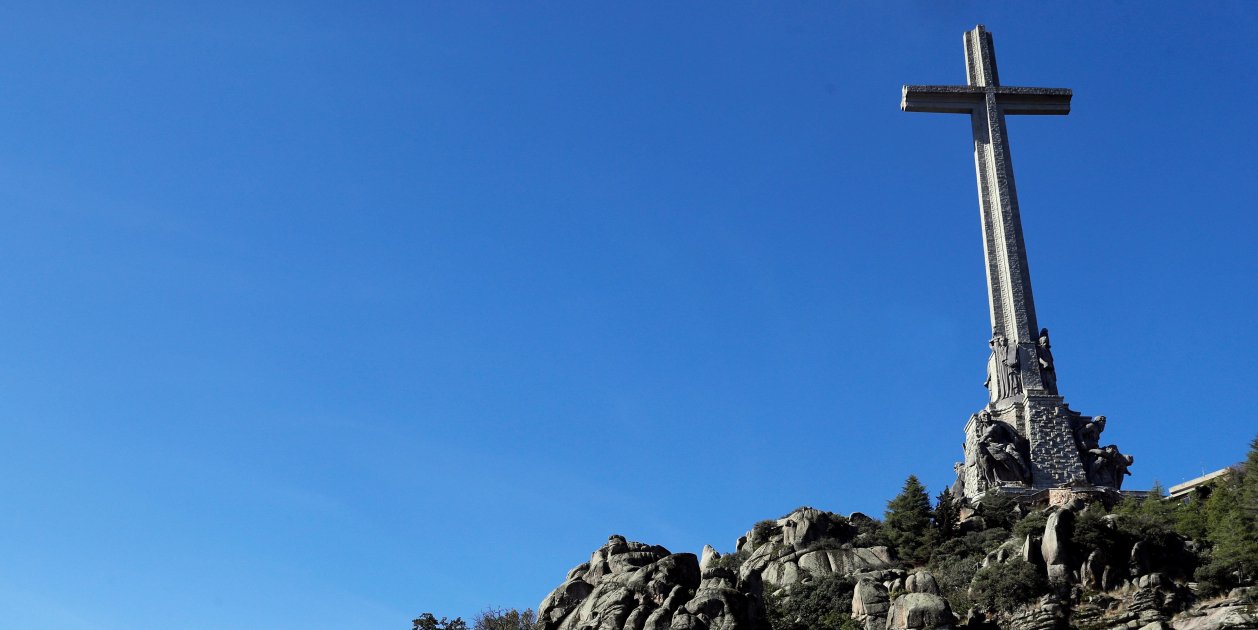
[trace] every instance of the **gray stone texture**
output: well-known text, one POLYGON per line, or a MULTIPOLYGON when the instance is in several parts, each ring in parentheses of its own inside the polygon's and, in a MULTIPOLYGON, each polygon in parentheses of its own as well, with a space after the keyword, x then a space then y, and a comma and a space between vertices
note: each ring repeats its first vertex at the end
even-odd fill
POLYGON ((669 630, 751 630, 752 626, 750 609, 751 603, 747 596, 737 588, 738 581, 733 571, 721 568, 714 568, 703 572, 702 581, 694 597, 674 613, 669 630))
MULTIPOLYGON (((1032 490, 1088 485, 1090 475, 1074 433, 1078 413, 1071 411, 1057 394, 1057 376, 1047 330, 1038 327, 1005 118, 1008 114, 1069 114, 1072 92, 1064 88, 1007 87, 1000 84, 991 34, 980 25, 964 35, 967 86, 903 86, 901 106, 903 111, 969 114, 971 119, 992 334, 986 386, 989 392, 988 410, 995 420, 1011 426, 1029 445, 1030 479, 1015 479, 1007 473, 993 474, 991 470, 1009 464, 1007 459, 996 461, 983 447, 971 421, 966 430, 965 462, 958 472, 962 496, 974 500, 990 489, 1018 486, 1032 490)), ((1111 456, 1117 463, 1091 476, 1104 477, 1106 487, 1120 486, 1122 473, 1113 471, 1125 461, 1111 456)))
POLYGON ((956 619, 946 599, 935 594, 910 592, 899 596, 892 601, 887 614, 886 630, 916 630, 945 629, 954 627, 956 619))
POLYGON ((886 618, 890 605, 888 589, 882 584, 869 577, 861 577, 854 587, 852 606, 852 616, 855 621, 862 624, 865 630, 884 630, 886 625, 886 618))
POLYGON ((849 518, 840 515, 805 507, 777 520, 772 528, 766 532, 767 539, 753 541, 756 545, 740 568, 740 579, 745 582, 757 579, 768 589, 782 588, 801 581, 806 578, 835 574, 850 576, 862 573, 895 568, 897 564, 886 547, 853 547, 857 531, 849 518))
POLYGON ((685 604, 690 591, 700 586, 698 561, 694 554, 671 554, 666 548, 628 541, 623 536, 612 536, 607 543, 592 554, 590 561, 579 565, 569 572, 567 579, 544 599, 538 607, 539 627, 543 630, 616 630, 644 628, 663 630, 670 627, 673 609, 668 606, 685 604))
POLYGON ((1072 577, 1071 564, 1070 534, 1073 527, 1074 513, 1063 509, 1053 512, 1047 519, 1041 544, 1041 554, 1049 580, 1053 582, 1063 582, 1070 581, 1072 577))

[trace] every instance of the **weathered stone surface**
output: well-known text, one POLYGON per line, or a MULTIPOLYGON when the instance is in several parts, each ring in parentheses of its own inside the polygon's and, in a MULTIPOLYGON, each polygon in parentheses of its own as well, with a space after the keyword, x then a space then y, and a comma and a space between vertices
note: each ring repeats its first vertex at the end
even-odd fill
POLYGON ((1258 615, 1253 612, 1251 606, 1242 604, 1228 606, 1204 610, 1175 620, 1170 624, 1175 630, 1258 630, 1258 615))
POLYGON ((1083 561, 1083 566, 1079 567, 1079 582, 1088 589, 1101 590, 1105 585, 1101 578, 1105 576, 1106 561, 1105 563, 1105 554, 1100 549, 1088 554, 1088 560, 1083 561))
POLYGON ((1070 536, 1073 530, 1074 513, 1068 510, 1058 510, 1050 514, 1046 523, 1041 546, 1041 553, 1050 581, 1059 582, 1070 581, 1072 577, 1070 567, 1071 563, 1070 536))
POLYGON ((698 559, 692 554, 672 554, 662 547, 627 541, 623 536, 612 536, 607 543, 592 554, 590 561, 572 569, 564 582, 544 599, 537 609, 541 630, 637 630, 654 625, 653 630, 662 630, 668 626, 658 625, 664 617, 671 617, 668 604, 681 605, 677 600, 699 585, 698 559))
POLYGON ((888 590, 880 583, 868 577, 862 577, 857 583, 854 588, 851 612, 853 619, 862 624, 866 630, 884 630, 886 623, 886 618, 890 605, 888 590))
POLYGON ((1025 607, 1012 617, 1009 624, 1010 630, 1061 630, 1067 626, 1067 616, 1065 607, 1046 596, 1038 604, 1025 607))
POLYGON ((752 630, 751 606, 747 596, 737 589, 737 577, 731 570, 720 568, 713 568, 704 572, 700 586, 693 599, 680 608, 673 616, 670 630, 752 630))
POLYGON ((754 574, 769 588, 778 588, 797 583, 807 577, 837 574, 848 576, 866 572, 894 568, 897 564, 886 547, 852 547, 858 531, 846 517, 810 508, 802 508, 778 520, 766 541, 755 547, 740 568, 740 578, 747 582, 754 574))
POLYGON ((701 553, 699 565, 701 571, 706 570, 713 562, 722 556, 710 545, 704 545, 701 553))
POLYGON ((1024 541, 1021 551, 1021 556, 1023 560, 1037 566, 1044 566, 1044 559, 1042 553, 1042 542, 1041 538, 1033 535, 1028 535, 1024 541))
POLYGON ((674 587, 661 606, 650 613, 647 617, 642 630, 668 630, 671 625, 673 616, 686 602, 690 596, 687 588, 679 585, 674 587))
POLYGON ((1144 541, 1138 541, 1132 546, 1129 564, 1129 569, 1133 577, 1143 576, 1151 571, 1152 560, 1148 548, 1148 544, 1144 541))
POLYGON ((947 601, 940 596, 928 593, 906 593, 896 598, 889 607, 886 626, 888 630, 933 629, 949 629, 955 625, 956 620, 947 601))
POLYGON ((927 593, 937 595, 941 593, 937 582, 931 574, 925 571, 919 571, 908 576, 905 580, 904 586, 906 591, 910 593, 927 593))
POLYGON ((1007 114, 1069 114, 1071 90, 1055 88, 1018 88, 999 85, 992 36, 981 25, 965 34, 968 84, 963 86, 903 86, 901 107, 905 111, 970 114, 983 237, 992 335, 985 387, 989 390, 989 404, 965 426, 965 460, 958 472, 962 497, 974 500, 987 491, 1004 487, 1046 489, 1089 483, 1118 488, 1131 458, 1104 450, 1102 465, 1089 468, 1075 436, 1076 421, 1084 417, 1070 410, 1058 390, 1056 370, 1047 328, 1038 328, 1005 118, 1007 114), (995 423, 984 422, 983 413, 988 413, 995 423), (999 435, 989 429, 1000 426, 999 435))

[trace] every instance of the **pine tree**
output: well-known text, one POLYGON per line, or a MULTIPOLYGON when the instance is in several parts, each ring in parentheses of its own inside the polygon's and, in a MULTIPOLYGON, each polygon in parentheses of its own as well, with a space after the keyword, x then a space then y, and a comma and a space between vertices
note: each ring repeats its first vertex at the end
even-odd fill
POLYGON ((935 538, 931 529, 931 505, 926 489, 914 475, 909 475, 900 494, 888 502, 883 525, 883 533, 902 559, 918 564, 924 564, 928 557, 935 538))
POLYGON ((1241 472, 1240 483, 1240 501, 1242 510, 1250 517, 1251 521, 1258 518, 1258 435, 1251 441, 1250 450, 1241 472))
POLYGON ((1206 523, 1206 538, 1213 547, 1210 563, 1199 571, 1199 582, 1204 577, 1213 587, 1220 590, 1241 581, 1258 577, 1258 438, 1254 439, 1243 469, 1232 478, 1216 485, 1203 507, 1206 523))
POLYGON ((937 502, 933 514, 935 528, 941 540, 947 540, 953 537, 959 518, 957 506, 955 499, 949 488, 945 488, 937 497, 937 502))

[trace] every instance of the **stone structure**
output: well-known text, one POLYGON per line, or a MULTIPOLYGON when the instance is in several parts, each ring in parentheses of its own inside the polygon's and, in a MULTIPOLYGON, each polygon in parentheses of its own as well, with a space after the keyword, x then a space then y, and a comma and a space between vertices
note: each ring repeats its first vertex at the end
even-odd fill
POLYGON ((1072 488, 1081 494, 1114 494, 1134 459, 1119 452, 1115 445, 1099 446, 1104 417, 1090 418, 1070 409, 1058 392, 1057 374, 1047 329, 1038 328, 1005 122, 1006 114, 1068 115, 1072 93, 1069 89, 1010 87, 1000 85, 991 35, 980 25, 964 35, 968 84, 963 86, 903 86, 901 107, 903 111, 967 114, 971 116, 992 333, 986 383, 990 402, 965 425, 965 461, 957 466, 959 495, 974 501, 992 488, 1029 497, 1051 488, 1072 488))

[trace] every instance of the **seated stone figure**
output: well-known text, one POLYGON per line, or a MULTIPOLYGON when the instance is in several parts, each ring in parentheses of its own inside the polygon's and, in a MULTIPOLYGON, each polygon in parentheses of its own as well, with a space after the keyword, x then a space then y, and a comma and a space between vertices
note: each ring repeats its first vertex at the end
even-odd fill
POLYGON ((1098 415, 1090 421, 1082 423, 1075 431, 1076 440, 1080 450, 1084 454, 1099 448, 1099 437, 1104 430, 1106 422, 1106 417, 1102 415, 1098 415))
POLYGON ((977 416, 978 465, 984 479, 991 484, 998 484, 1002 482, 1013 482, 1024 483, 1029 480, 1030 474, 1023 448, 1024 439, 1002 422, 994 420, 989 412, 983 410, 977 416))

